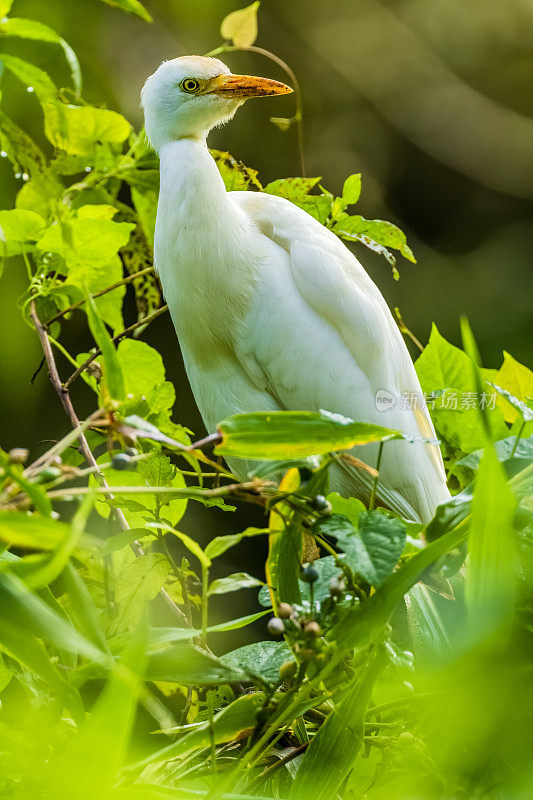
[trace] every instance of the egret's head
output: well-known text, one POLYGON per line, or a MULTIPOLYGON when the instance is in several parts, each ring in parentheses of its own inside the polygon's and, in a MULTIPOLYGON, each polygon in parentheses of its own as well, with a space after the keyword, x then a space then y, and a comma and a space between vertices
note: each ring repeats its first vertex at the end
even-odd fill
POLYGON ((141 100, 145 116, 145 129, 152 144, 157 151, 167 142, 182 138, 202 138, 212 128, 232 118, 239 106, 248 98, 289 93, 293 90, 284 84, 273 80, 253 76, 233 75, 225 64, 215 58, 195 56, 183 56, 163 63, 146 81, 141 94, 141 100))

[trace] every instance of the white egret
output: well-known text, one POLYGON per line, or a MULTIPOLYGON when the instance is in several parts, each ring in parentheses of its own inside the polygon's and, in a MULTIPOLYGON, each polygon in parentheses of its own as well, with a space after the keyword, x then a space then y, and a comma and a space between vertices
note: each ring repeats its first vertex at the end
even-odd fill
MULTIPOLYGON (((356 258, 336 236, 307 213, 285 199, 259 192, 227 191, 205 141, 210 130, 232 118, 236 110, 250 97, 290 93, 289 86, 264 78, 234 75, 219 59, 189 56, 164 62, 146 82, 142 92, 146 133, 160 157, 161 182, 155 237, 155 262, 181 347, 192 390, 208 431, 213 432, 218 421, 237 412, 326 409, 359 420, 383 425, 419 437, 435 437, 411 358, 383 297, 356 258)), ((394 441, 384 447, 377 495, 382 504, 409 518, 428 520, 439 502, 449 497, 439 447, 422 442, 394 441)), ((344 463, 332 469, 332 489, 368 500, 374 479, 367 471, 344 463)), ((369 445, 354 453, 369 465, 376 464, 377 445, 369 445)), ((250 465, 234 460, 230 466, 243 477, 250 465)))

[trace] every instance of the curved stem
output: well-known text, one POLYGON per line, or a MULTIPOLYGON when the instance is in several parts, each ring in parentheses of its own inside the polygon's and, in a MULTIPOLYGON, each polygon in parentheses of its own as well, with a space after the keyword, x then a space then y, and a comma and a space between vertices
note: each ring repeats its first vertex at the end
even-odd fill
POLYGON ((238 47, 234 45, 224 44, 209 53, 208 56, 214 56, 224 52, 246 51, 260 54, 266 57, 275 63, 283 69, 289 77, 293 85, 296 104, 296 112, 294 118, 297 130, 297 141, 301 178, 306 176, 303 139, 303 106, 301 89, 297 78, 294 72, 288 64, 282 59, 270 51, 260 47, 253 45, 245 47, 238 47))

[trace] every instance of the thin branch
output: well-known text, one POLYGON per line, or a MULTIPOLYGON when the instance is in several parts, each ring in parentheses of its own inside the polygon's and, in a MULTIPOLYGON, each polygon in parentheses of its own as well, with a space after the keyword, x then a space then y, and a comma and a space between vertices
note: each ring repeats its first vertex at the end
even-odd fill
MULTIPOLYGON (((38 316, 34 300, 30 305, 30 315, 39 337, 48 368, 50 379, 74 428, 79 431, 78 436, 82 452, 90 466, 95 469, 95 475, 105 492, 108 499, 112 500, 113 496, 109 486, 100 470, 89 445, 71 401, 67 386, 62 384, 57 368, 46 330, 38 316)), ((181 621, 186 621, 186 617, 173 601, 164 588, 159 592, 166 603, 181 621)), ((118 521, 123 530, 130 530, 129 525, 121 509, 115 509, 115 514, 118 521)), ((131 545, 132 549, 137 556, 144 556, 144 551, 140 543, 136 539, 131 545)))
MULTIPOLYGON (((123 285, 127 284, 144 275, 154 271, 153 267, 147 267, 116 282, 105 289, 95 293, 91 297, 97 298, 123 285)), ((43 324, 47 328, 53 323, 82 305, 86 302, 86 298, 84 298, 56 314, 56 315, 43 324)))
POLYGON ((274 771, 285 765, 305 751, 311 742, 305 742, 300 745, 265 769, 250 782, 247 787, 247 791, 261 781, 269 778, 274 771))
MULTIPOLYGON (((165 304, 155 311, 146 317, 130 326, 112 338, 111 340, 114 344, 140 327, 148 324, 168 310, 168 305, 165 304)), ((73 372, 63 385, 63 389, 67 391, 74 380, 79 377, 94 360, 101 354, 101 350, 97 348, 94 353, 73 372)))

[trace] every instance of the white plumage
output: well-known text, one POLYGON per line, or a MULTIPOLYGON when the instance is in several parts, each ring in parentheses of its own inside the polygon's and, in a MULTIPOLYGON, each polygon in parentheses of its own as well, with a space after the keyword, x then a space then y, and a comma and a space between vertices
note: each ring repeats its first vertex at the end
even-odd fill
MULTIPOLYGON (((259 78, 232 75, 218 59, 187 57, 166 62, 148 79, 142 94, 147 133, 160 155, 161 183, 155 238, 155 261, 181 346, 190 383, 208 432, 216 429, 217 422, 233 413, 275 410, 328 410, 362 421, 384 425, 422 438, 435 436, 409 352, 381 294, 353 254, 332 232, 286 199, 256 192, 228 192, 205 143, 208 130, 230 118, 247 97, 291 91, 285 85, 259 78), (385 412, 376 408, 376 392, 388 391, 393 401, 385 412)), ((410 519, 430 519, 438 503, 449 497, 440 453, 436 445, 398 441, 385 444, 377 495, 384 504, 410 519)), ((373 480, 366 471, 346 465, 333 467, 332 488, 368 501, 373 480)), ((369 465, 375 465, 378 446, 367 446, 353 453, 369 465)), ((244 477, 248 464, 232 460, 232 468, 244 477)))

